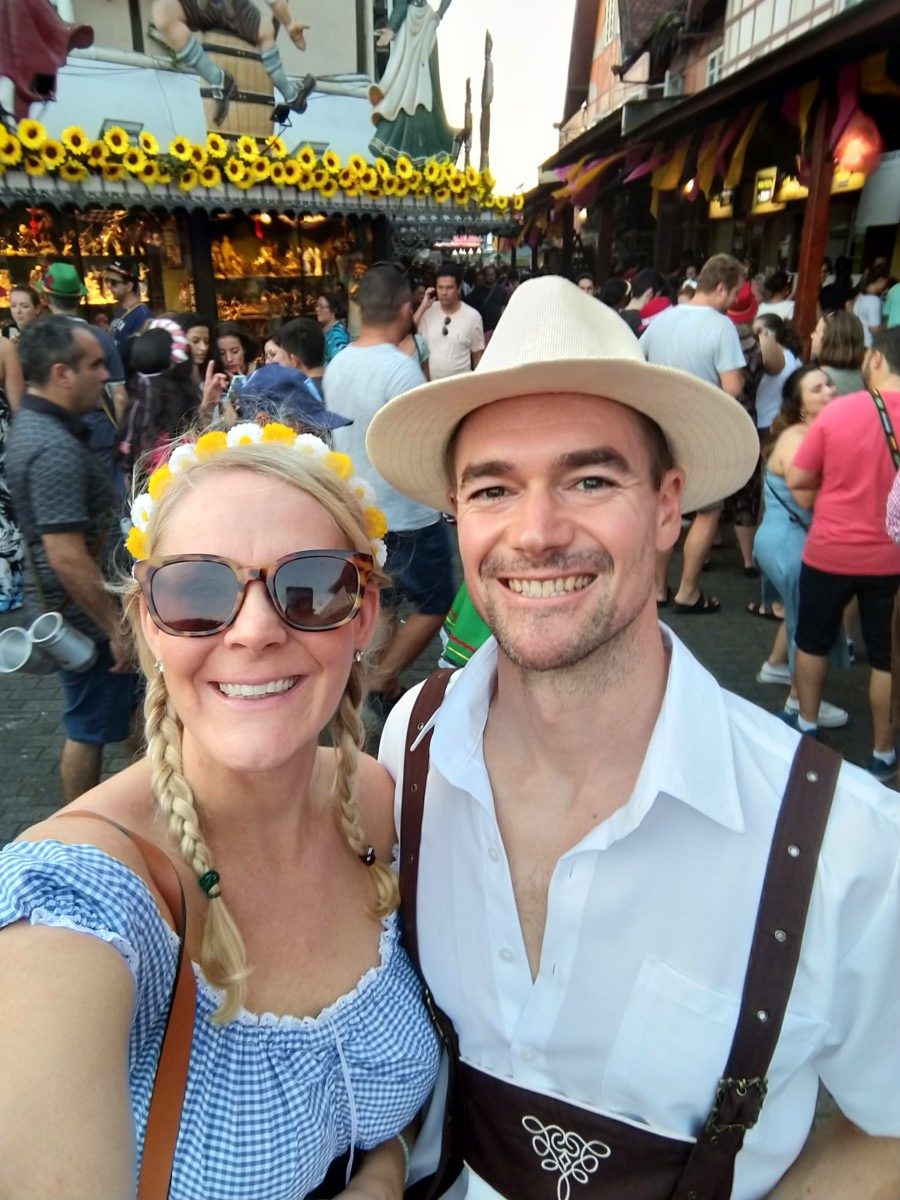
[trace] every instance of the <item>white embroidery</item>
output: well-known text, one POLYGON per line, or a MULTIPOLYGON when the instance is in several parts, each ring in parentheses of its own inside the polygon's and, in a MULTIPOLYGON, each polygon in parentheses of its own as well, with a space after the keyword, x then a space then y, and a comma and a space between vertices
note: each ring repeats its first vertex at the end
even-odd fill
POLYGON ((600 1160, 611 1156, 611 1148, 598 1139, 587 1142, 577 1133, 564 1131, 559 1125, 544 1126, 538 1118, 526 1114, 522 1119, 522 1125, 532 1136, 532 1147, 541 1158, 541 1166, 545 1171, 561 1173, 557 1185, 557 1200, 570 1200, 571 1190, 570 1179, 579 1184, 587 1184, 589 1177, 599 1168, 600 1160))

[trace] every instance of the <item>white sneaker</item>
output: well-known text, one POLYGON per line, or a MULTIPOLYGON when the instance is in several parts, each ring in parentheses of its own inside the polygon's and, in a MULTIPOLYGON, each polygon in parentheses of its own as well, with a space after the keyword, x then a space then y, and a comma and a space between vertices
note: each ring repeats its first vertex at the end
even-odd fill
MULTIPOLYGON (((847 725, 849 718, 848 712, 823 700, 819 706, 818 719, 818 727, 823 728, 839 728, 847 725)), ((788 697, 784 711, 795 715, 799 715, 799 700, 788 697)))
POLYGON ((790 670, 787 664, 774 665, 765 660, 762 666, 756 677, 758 682, 770 684, 785 684, 789 685, 791 681, 791 675, 790 670))

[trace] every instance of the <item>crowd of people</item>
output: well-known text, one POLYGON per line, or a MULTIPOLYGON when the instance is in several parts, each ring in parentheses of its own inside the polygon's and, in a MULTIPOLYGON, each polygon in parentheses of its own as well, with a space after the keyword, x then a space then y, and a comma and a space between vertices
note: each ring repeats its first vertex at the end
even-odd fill
MULTIPOLYGON (((118 259, 107 270, 119 305, 107 331, 78 318, 85 286, 70 263, 51 263, 36 290, 15 289, 14 338, 0 338, 5 483, 0 508, 6 608, 57 610, 97 648, 86 669, 62 669, 64 809, 0 851, 0 1195, 126 1196, 151 1173, 175 1200, 315 1197, 507 1200, 582 1194, 785 1200, 824 1194, 847 1200, 899 1194, 900 808, 882 783, 897 772, 890 670, 900 570, 900 312, 879 263, 835 309, 823 305, 809 359, 792 325, 791 278, 777 270, 760 283, 724 253, 671 280, 650 266, 606 280, 466 273, 448 261, 420 280, 400 263, 371 265, 351 299, 329 293, 259 343, 241 324, 146 308, 134 264, 118 259), (716 615, 721 603, 700 586, 710 548, 728 525, 760 590, 749 615, 780 620, 761 679, 788 688, 781 721, 724 691, 659 617, 716 615), (817 737, 848 714, 822 698, 828 667, 849 661, 845 614, 856 603, 868 657, 874 745, 867 771, 842 763, 817 737), (442 631, 454 667, 405 692, 404 673, 442 631), (134 765, 100 784, 104 745, 133 737, 134 765), (377 761, 365 753, 364 704, 385 719, 377 761), (821 1081, 838 1108, 808 1140, 821 1081), (673 548, 683 535, 681 577, 669 580, 673 548)), ((844 278, 823 269, 823 301, 844 278)))

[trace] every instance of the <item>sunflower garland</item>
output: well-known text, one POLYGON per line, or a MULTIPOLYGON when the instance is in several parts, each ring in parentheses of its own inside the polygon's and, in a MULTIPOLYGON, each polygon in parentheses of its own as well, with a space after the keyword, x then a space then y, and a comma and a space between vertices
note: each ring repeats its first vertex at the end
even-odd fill
POLYGON ((282 136, 258 139, 248 134, 231 139, 211 130, 203 143, 194 143, 182 134, 173 138, 164 152, 153 134, 144 130, 133 141, 122 127, 114 125, 93 141, 81 127, 73 125, 63 130, 59 138, 51 138, 41 122, 25 118, 13 134, 0 125, 0 172, 16 166, 35 178, 50 174, 75 185, 91 175, 116 184, 132 176, 149 187, 175 185, 182 192, 232 186, 244 191, 268 182, 281 189, 316 190, 325 201, 337 196, 427 200, 434 204, 491 209, 501 215, 521 213, 525 197, 494 195, 494 175, 470 165, 461 170, 451 161, 430 159, 420 168, 402 154, 394 165, 381 156, 369 163, 361 154, 351 153, 345 161, 330 148, 320 156, 308 143, 290 156, 282 136))

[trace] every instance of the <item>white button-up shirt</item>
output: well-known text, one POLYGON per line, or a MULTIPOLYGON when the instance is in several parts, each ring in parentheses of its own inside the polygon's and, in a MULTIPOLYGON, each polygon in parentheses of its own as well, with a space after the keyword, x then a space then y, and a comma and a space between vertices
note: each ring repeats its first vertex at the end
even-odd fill
MULTIPOLYGON (((532 981, 483 752, 483 733, 496 676, 497 645, 491 639, 455 679, 434 724, 419 870, 418 931, 422 968, 436 999, 455 1024, 465 1062, 517 1084, 689 1142, 703 1124, 730 1050, 771 836, 798 736, 772 715, 725 691, 671 632, 663 628, 672 651, 665 697, 632 796, 559 859, 551 879, 539 972, 532 981)), ((811 1126, 820 1078, 849 1119, 871 1135, 900 1135, 900 798, 851 765, 843 766, 822 850, 796 980, 769 1076, 769 1095, 737 1161, 733 1200, 761 1200, 800 1153, 811 1126)), ((384 730, 380 758, 397 782, 397 821, 410 694, 393 712, 384 730)), ((497 1194, 472 1172, 452 1195, 494 1200, 497 1194)))

